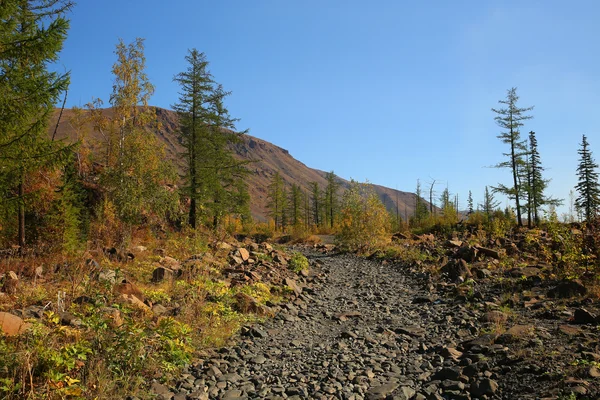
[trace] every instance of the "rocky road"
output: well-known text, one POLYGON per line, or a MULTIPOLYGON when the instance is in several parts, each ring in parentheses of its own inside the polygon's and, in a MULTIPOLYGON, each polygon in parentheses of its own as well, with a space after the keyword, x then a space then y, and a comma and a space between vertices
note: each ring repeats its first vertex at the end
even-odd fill
POLYGON ((187 368, 180 381, 171 389, 157 383, 152 386, 159 398, 180 400, 193 399, 519 399, 562 398, 552 383, 552 374, 539 374, 535 371, 522 375, 517 367, 524 357, 509 350, 508 341, 495 340, 499 335, 487 334, 480 330, 482 311, 439 293, 427 274, 410 271, 400 266, 383 264, 349 255, 325 255, 308 253, 313 269, 301 294, 290 303, 273 307, 277 315, 264 324, 245 328, 232 346, 211 352, 205 359, 187 368))

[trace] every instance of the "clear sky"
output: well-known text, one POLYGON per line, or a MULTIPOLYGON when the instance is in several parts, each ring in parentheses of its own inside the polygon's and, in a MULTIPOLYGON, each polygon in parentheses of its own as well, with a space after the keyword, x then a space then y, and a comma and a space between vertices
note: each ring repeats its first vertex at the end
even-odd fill
POLYGON ((451 193, 458 193, 464 209, 468 191, 472 189, 476 203, 481 201, 485 185, 510 184, 510 171, 486 168, 503 160, 502 153, 508 150, 496 137, 498 133, 491 110, 511 87, 517 87, 521 106, 536 106, 522 133, 536 131, 546 178, 552 178, 548 193, 568 201, 568 193, 576 183, 577 150, 583 133, 587 135, 594 155, 600 158, 600 54, 596 46, 600 33, 600 2, 592 1, 470 1, 238 0, 213 1, 203 0, 79 0, 71 15, 71 28, 61 59, 61 67, 73 71, 68 106, 83 105, 95 97, 108 101, 112 85, 111 67, 115 60, 114 49, 119 37, 129 44, 137 37, 145 38, 148 76, 157 88, 151 104, 168 109, 177 99, 178 88, 171 78, 185 68, 184 57, 190 47, 206 53, 214 78, 232 93, 227 102, 231 115, 241 119, 238 128, 282 147, 308 166, 335 173, 342 177, 371 182, 406 191, 414 191, 417 178, 425 185, 436 178, 438 194, 448 184, 451 193))

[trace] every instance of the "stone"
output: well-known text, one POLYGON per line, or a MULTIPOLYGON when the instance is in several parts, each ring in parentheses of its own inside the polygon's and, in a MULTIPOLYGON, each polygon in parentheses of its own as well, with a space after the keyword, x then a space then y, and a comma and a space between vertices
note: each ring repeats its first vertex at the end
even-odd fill
POLYGON ((162 400, 169 400, 173 399, 174 395, 175 394, 171 392, 168 387, 164 385, 157 382, 153 382, 151 385, 151 391, 155 394, 157 399, 162 400))
POLYGON ((256 299, 249 295, 241 292, 239 292, 234 296, 235 302, 233 306, 235 310, 244 313, 252 313, 257 315, 264 316, 270 314, 268 308, 258 303, 256 299))
POLYGON ((154 306, 153 304, 152 310, 153 314, 158 317, 159 316, 169 315, 169 311, 167 308, 160 304, 155 304, 154 306))
POLYGON ((171 269, 166 267, 160 266, 155 269, 152 274, 152 278, 151 281, 155 283, 158 283, 163 281, 164 280, 172 280, 175 274, 175 272, 171 269))
POLYGON ((145 300, 144 296, 140 289, 134 284, 125 280, 121 281, 123 282, 114 287, 114 293, 122 295, 130 295, 134 296, 142 302, 145 300))
POLYGON ((250 257, 250 255, 247 249, 243 248, 238 248, 235 255, 240 258, 245 262, 246 260, 247 262, 250 257))
POLYGON ((498 383, 491 379, 482 379, 484 380, 474 382, 471 384, 470 391, 471 395, 480 397, 485 395, 488 396, 494 395, 498 389, 498 383))
POLYGON ((484 247, 478 246, 477 245, 477 250, 481 253, 488 257, 493 258, 498 260, 504 257, 505 255, 505 250, 496 250, 484 247))
POLYGON ((399 383, 392 381, 382 385, 376 386, 368 390, 366 394, 366 400, 381 400, 386 399, 388 395, 392 393, 395 389, 399 387, 399 383))
POLYGON ((284 280, 284 284, 290 288, 292 289, 296 296, 300 296, 301 292, 302 294, 302 289, 293 279, 289 278, 285 278, 284 280))
POLYGON ((489 311, 484 314, 481 318, 482 323, 483 322, 492 323, 498 323, 502 324, 506 322, 508 318, 507 315, 500 311, 489 311))
POLYGON ((114 284, 116 281, 116 273, 114 270, 108 269, 107 270, 101 271, 98 275, 98 280, 101 281, 109 282, 110 284, 114 284))
POLYGON ((132 294, 121 294, 121 295, 118 300, 123 303, 132 305, 133 306, 144 311, 149 313, 150 309, 144 302, 134 295, 132 294))
POLYGON ((596 315, 593 314, 587 310, 583 308, 577 308, 574 313, 573 319, 573 323, 576 324, 595 324, 599 321, 596 315))
POLYGON ((409 326, 407 327, 403 327, 397 328, 393 331, 398 334, 402 334, 417 338, 424 336, 426 330, 422 328, 417 326, 409 326))
POLYGON ((456 360, 462 357, 463 353, 454 348, 450 347, 444 347, 439 354, 443 357, 446 358, 451 358, 456 360))
POLYGON ((19 281, 18 277, 14 271, 10 271, 6 274, 2 290, 3 292, 9 295, 14 295, 17 293, 17 289, 19 282, 19 281))
POLYGON ((165 256, 160 259, 159 262, 161 265, 173 270, 181 269, 180 268, 180 262, 174 258, 169 256, 165 256))
POLYGON ((22 318, 12 314, 5 312, 0 312, 0 329, 5 335, 10 336, 16 336, 24 332, 31 326, 29 323, 25 323, 22 318))
POLYGON ((577 296, 582 296, 587 294, 587 288, 578 280, 563 280, 556 286, 548 291, 548 297, 553 298, 558 298, 560 299, 565 298, 569 298, 577 296))
POLYGON ((458 260, 451 260, 447 263, 440 269, 440 273, 446 276, 450 281, 454 282, 461 278, 463 279, 472 275, 467 264, 465 260, 460 259, 458 260))
POLYGON ((503 344, 513 343, 518 341, 529 337, 533 335, 535 331, 535 327, 532 325, 515 325, 504 333, 496 339, 496 343, 503 344))

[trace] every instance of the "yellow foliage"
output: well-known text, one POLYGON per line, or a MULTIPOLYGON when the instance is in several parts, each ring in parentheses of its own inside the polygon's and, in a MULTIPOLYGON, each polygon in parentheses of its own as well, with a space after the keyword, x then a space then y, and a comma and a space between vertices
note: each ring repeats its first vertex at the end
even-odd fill
POLYGON ((336 237, 340 245, 352 251, 365 252, 372 250, 385 244, 390 241, 390 223, 387 211, 378 196, 373 190, 371 185, 367 183, 361 184, 352 180, 351 186, 344 194, 342 201, 341 217, 339 231, 336 237))

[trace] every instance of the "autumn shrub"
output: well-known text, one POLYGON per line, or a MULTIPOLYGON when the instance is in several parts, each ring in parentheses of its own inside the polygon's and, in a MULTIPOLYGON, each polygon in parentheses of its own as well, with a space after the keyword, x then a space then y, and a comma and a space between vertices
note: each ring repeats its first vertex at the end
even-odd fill
POLYGON ((344 194, 342 199, 340 227, 336 239, 341 247, 351 251, 363 252, 367 252, 381 246, 390 241, 390 225, 387 211, 378 196, 369 183, 361 184, 352 180, 350 187, 344 194))
POLYGON ((297 273, 301 272, 300 271, 308 269, 309 265, 308 259, 302 254, 297 252, 295 253, 294 253, 290 260, 288 265, 290 269, 297 273))

